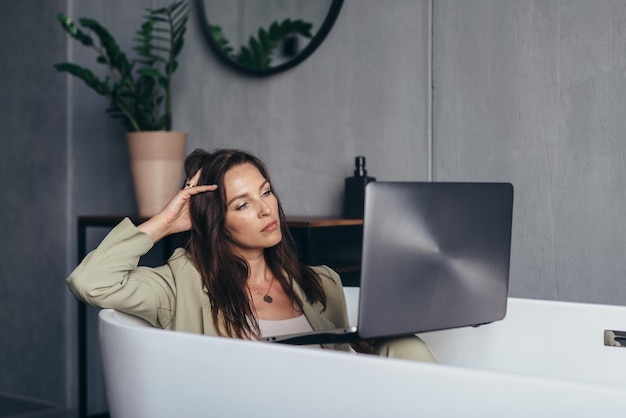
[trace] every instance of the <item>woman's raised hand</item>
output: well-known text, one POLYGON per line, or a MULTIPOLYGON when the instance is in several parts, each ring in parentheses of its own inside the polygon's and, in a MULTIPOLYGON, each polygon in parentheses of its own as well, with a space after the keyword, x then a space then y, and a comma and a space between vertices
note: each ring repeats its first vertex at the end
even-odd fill
POLYGON ((217 185, 197 185, 201 173, 199 170, 192 178, 187 180, 185 187, 176 194, 168 203, 162 211, 137 227, 139 229, 149 234, 154 242, 155 242, 168 235, 189 230, 191 227, 191 218, 189 209, 191 197, 200 193, 211 192, 217 190, 217 185))

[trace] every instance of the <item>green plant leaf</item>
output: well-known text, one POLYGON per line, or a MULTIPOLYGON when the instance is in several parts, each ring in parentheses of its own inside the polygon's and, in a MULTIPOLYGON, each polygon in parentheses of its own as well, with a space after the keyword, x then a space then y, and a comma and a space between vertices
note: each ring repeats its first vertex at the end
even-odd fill
POLYGON ((110 33, 96 19, 82 18, 77 21, 84 32, 65 14, 59 12, 57 19, 69 36, 97 52, 96 62, 108 66, 112 78, 100 79, 86 68, 70 63, 61 63, 54 66, 59 71, 66 72, 82 80, 95 91, 109 99, 109 106, 106 111, 110 117, 121 120, 127 130, 131 131, 171 129, 171 79, 178 66, 177 59, 183 48, 189 9, 187 0, 178 0, 165 7, 157 8, 146 8, 139 28, 134 34, 132 51, 138 55, 130 61, 110 33), (97 44, 91 34, 98 38, 97 44))
POLYGON ((210 25, 209 27, 213 38, 216 42, 225 55, 233 59, 237 59, 233 55, 233 48, 229 45, 229 41, 224 37, 221 26, 216 25, 210 25))
POLYGON ((65 72, 77 77, 101 95, 109 95, 110 89, 107 82, 100 79, 90 70, 72 63, 59 63, 54 66, 57 71, 65 72))
POLYGON ((222 28, 216 25, 210 26, 211 31, 214 38, 224 53, 233 59, 239 64, 250 69, 261 69, 270 68, 272 61, 272 56, 275 50, 284 39, 290 36, 298 35, 309 38, 311 37, 311 29, 313 25, 300 19, 294 20, 288 18, 280 22, 275 21, 270 24, 268 29, 260 28, 257 33, 257 37, 251 36, 248 40, 247 44, 240 47, 239 52, 235 54, 230 46, 228 41, 223 34, 222 28))
POLYGON ((81 26, 90 30, 98 37, 100 44, 103 50, 98 50, 102 59, 98 62, 105 62, 110 66, 115 78, 123 77, 128 75, 130 70, 131 65, 126 56, 121 50, 114 38, 110 34, 107 29, 102 26, 99 22, 93 19, 84 18, 80 18, 79 22, 81 26))
POLYGON ((261 28, 260 28, 258 32, 258 38, 262 47, 262 49, 266 51, 271 50, 273 50, 274 46, 269 34, 265 29, 261 28))
POLYGON ((69 17, 62 13, 57 14, 57 20, 59 21, 66 32, 73 38, 79 41, 84 45, 89 47, 95 44, 94 43, 93 39, 88 35, 81 31, 69 17))

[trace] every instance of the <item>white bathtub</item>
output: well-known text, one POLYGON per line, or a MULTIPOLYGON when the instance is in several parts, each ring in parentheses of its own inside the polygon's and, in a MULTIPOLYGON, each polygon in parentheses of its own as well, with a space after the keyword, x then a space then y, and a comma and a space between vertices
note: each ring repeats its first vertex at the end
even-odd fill
MULTIPOLYGON (((604 346, 604 329, 626 330, 626 307, 512 299, 505 320, 490 325, 420 334, 438 356, 439 364, 428 364, 281 345, 188 334, 156 329, 139 319, 111 310, 100 311, 100 341, 111 418, 230 417, 318 417, 322 416, 361 417, 448 417, 461 414, 470 417, 578 417, 621 416, 626 405, 626 348, 604 346)), ((358 289, 346 288, 351 320, 355 323, 358 289)))

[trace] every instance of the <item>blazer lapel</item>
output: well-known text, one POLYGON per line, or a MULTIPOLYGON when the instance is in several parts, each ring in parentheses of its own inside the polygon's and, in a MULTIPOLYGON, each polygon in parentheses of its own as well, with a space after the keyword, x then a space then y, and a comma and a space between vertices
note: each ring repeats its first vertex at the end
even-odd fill
MULTIPOLYGON (((301 288, 294 281, 294 291, 298 297, 302 304, 303 312, 314 331, 322 331, 336 328, 334 324, 322 316, 323 305, 317 301, 313 304, 308 302, 301 288)), ((323 347, 327 349, 335 349, 335 344, 322 344, 323 347)))

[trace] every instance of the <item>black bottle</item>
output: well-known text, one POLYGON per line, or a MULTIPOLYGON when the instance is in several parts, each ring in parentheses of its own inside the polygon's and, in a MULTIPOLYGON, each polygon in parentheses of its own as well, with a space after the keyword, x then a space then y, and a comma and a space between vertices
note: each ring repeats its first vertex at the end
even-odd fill
POLYGON ((364 215, 365 193, 365 187, 370 182, 376 181, 376 178, 367 176, 367 171, 365 168, 365 156, 357 156, 355 159, 355 167, 354 176, 345 179, 344 210, 343 217, 350 219, 362 219, 364 215))

